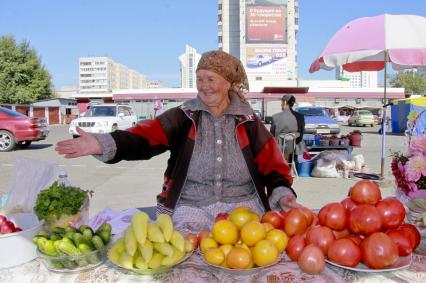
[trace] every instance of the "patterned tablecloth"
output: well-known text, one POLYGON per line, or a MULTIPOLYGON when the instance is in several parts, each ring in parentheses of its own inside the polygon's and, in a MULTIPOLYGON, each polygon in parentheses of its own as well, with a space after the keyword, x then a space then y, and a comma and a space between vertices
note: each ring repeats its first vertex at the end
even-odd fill
POLYGON ((166 282, 170 283, 177 282, 187 283, 192 282, 258 282, 273 283, 296 282, 325 282, 329 283, 338 282, 410 282, 426 282, 426 256, 424 252, 426 248, 426 241, 423 240, 419 249, 423 254, 413 254, 412 263, 408 268, 389 272, 371 273, 350 271, 329 265, 318 275, 310 275, 301 271, 296 262, 291 262, 287 257, 283 257, 277 264, 254 274, 249 274, 241 276, 233 275, 206 265, 199 254, 195 253, 183 263, 165 273, 153 276, 144 276, 131 273, 115 266, 109 261, 94 269, 83 272, 67 274, 49 272, 40 261, 34 260, 26 264, 12 268, 0 270, 0 282, 10 283, 15 282, 23 283, 28 282, 35 283, 76 282, 91 282, 95 283, 106 282, 166 282))

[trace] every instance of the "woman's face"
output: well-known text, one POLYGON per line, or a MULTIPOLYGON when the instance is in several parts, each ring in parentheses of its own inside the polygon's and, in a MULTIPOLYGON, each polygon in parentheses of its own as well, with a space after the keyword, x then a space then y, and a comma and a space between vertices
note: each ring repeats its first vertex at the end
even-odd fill
POLYGON ((196 84, 198 92, 198 95, 201 100, 209 109, 212 115, 216 116, 222 114, 223 112, 228 106, 230 104, 229 91, 231 84, 221 76, 214 72, 207 70, 197 70, 196 77, 196 84))

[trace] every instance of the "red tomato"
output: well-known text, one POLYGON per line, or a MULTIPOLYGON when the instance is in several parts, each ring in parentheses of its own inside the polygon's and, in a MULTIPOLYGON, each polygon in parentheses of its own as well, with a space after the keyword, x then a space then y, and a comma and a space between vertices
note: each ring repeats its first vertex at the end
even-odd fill
POLYGON ((397 261, 398 257, 398 249, 396 245, 393 241, 389 236, 382 232, 376 232, 366 237, 363 241, 361 245, 361 249, 363 261, 369 268, 378 269, 384 268, 393 265, 397 261))
POLYGON ((309 227, 312 223, 314 219, 314 215, 312 211, 309 209, 305 207, 299 207, 301 208, 296 208, 304 214, 307 220, 307 224, 309 227))
POLYGON ((360 246, 362 242, 363 239, 359 236, 357 235, 351 234, 345 237, 346 238, 352 240, 356 245, 360 246))
POLYGON ((320 248, 312 244, 311 244, 307 246, 306 246, 301 253, 298 259, 298 263, 301 269, 305 272, 309 274, 318 274, 324 269, 325 265, 325 260, 324 255, 320 248))
POLYGON ((198 237, 198 244, 201 243, 202 239, 209 236, 210 232, 210 231, 207 230, 203 230, 199 232, 198 237))
POLYGON ((315 226, 319 225, 319 221, 318 214, 315 214, 314 212, 313 216, 314 216, 313 220, 311 224, 311 228, 313 226, 315 226))
POLYGON ((380 189, 377 184, 372 181, 368 180, 361 180, 356 183, 352 188, 350 192, 350 196, 353 201, 358 204, 370 204, 375 205, 381 198, 381 193, 380 189))
POLYGON ((306 230, 307 226, 307 221, 305 216, 300 210, 296 209, 291 209, 287 214, 284 223, 284 230, 287 235, 290 236, 303 234, 306 230))
POLYGON ((215 219, 215 222, 217 222, 221 220, 225 220, 228 219, 229 214, 225 212, 226 213, 218 213, 215 219))
POLYGON ((389 229, 394 229, 398 227, 403 223, 405 216, 405 209, 401 202, 393 197, 389 198, 379 201, 376 205, 376 207, 380 213, 382 217, 382 227, 389 229))
POLYGON ((411 253, 413 249, 412 244, 408 235, 401 230, 389 230, 385 233, 394 241, 398 248, 398 252, 399 256, 406 256, 410 254, 412 254, 411 253))
POLYGON ((341 201, 341 203, 343 206, 344 207, 349 211, 353 208, 357 206, 357 204, 349 197, 341 201))
POLYGON ((297 261, 300 255, 300 254, 306 245, 305 239, 303 235, 296 235, 292 237, 291 237, 287 245, 286 250, 287 254, 292 261, 297 261))
POLYGON ((348 236, 350 233, 348 229, 346 227, 344 230, 338 231, 334 230, 332 231, 336 238, 337 239, 338 239, 348 236))
POLYGON ((288 212, 287 212, 283 210, 282 211, 281 209, 280 214, 282 218, 283 223, 284 225, 284 222, 288 212))
POLYGON ((281 229, 283 226, 283 218, 278 211, 267 211, 263 216, 261 220, 261 223, 269 223, 273 225, 276 229, 281 229))
POLYGON ((355 267, 360 262, 362 257, 361 255, 361 251, 360 247, 351 240, 347 238, 343 238, 337 240, 333 242, 328 251, 327 256, 328 254, 328 259, 338 264, 351 267, 355 267))
POLYGON ((367 235, 381 230, 381 226, 382 220, 381 216, 379 212, 375 206, 368 204, 361 204, 356 207, 352 209, 349 213, 348 227, 351 232, 355 234, 360 234, 367 235))
POLYGON ((320 225, 326 226, 334 230, 338 230, 338 231, 342 230, 346 228, 347 220, 347 211, 343 206, 342 204, 338 203, 329 203, 320 209, 318 216, 320 225))
POLYGON ((329 227, 323 226, 314 226, 309 229, 306 234, 306 243, 309 244, 314 244, 320 248, 323 252, 325 256, 326 255, 331 244, 335 241, 335 237, 332 231, 329 227))
POLYGON ((186 237, 186 239, 195 247, 193 248, 197 248, 198 246, 198 239, 197 235, 196 235, 192 233, 188 233, 186 237))
POLYGON ((415 226, 411 224, 403 224, 396 230, 401 230, 405 231, 406 235, 410 238, 410 242, 412 243, 413 251, 415 251, 415 250, 418 246, 420 244, 421 236, 419 232, 415 226))

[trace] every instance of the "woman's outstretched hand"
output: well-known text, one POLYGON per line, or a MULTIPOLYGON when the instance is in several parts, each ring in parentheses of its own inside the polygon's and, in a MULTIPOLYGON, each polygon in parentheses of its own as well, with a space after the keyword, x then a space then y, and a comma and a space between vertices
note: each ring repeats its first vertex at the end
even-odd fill
POLYGON ((287 211, 291 210, 292 208, 296 208, 303 207, 303 206, 296 202, 296 197, 293 195, 286 195, 282 197, 281 197, 279 201, 279 203, 281 207, 282 210, 287 211))
POLYGON ((102 150, 101 146, 95 137, 81 129, 82 128, 77 127, 76 129, 80 137, 73 139, 64 140, 57 143, 55 149, 59 154, 64 155, 65 158, 74 158, 82 156, 97 154, 101 154, 102 150))

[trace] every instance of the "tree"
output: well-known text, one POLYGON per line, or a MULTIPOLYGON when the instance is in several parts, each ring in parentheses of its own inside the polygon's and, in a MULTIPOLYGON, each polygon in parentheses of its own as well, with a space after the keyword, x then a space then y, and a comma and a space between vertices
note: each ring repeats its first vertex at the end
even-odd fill
POLYGON ((35 49, 29 47, 29 43, 25 41, 18 44, 12 36, 0 36, 0 103, 23 104, 31 103, 37 100, 51 98, 53 94, 50 75, 42 64, 40 59, 37 55, 35 49))
POLYGON ((410 94, 424 94, 426 91, 426 78, 420 75, 413 71, 405 72, 400 71, 400 72, 392 77, 390 82, 393 88, 394 87, 398 87, 405 88, 405 93, 410 94))

